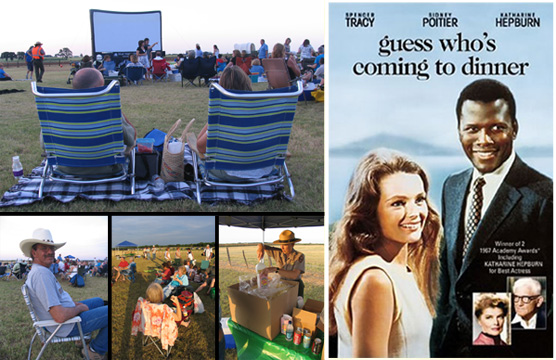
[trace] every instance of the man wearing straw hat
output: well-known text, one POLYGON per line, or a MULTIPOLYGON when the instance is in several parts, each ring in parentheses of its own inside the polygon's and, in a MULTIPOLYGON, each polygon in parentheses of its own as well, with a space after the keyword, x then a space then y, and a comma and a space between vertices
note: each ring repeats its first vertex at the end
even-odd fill
MULTIPOLYGON (((25 255, 33 259, 33 265, 26 282, 29 292, 29 297, 37 316, 41 320, 53 320, 62 323, 76 316, 80 316, 83 333, 89 333, 95 330, 100 330, 97 336, 86 348, 81 350, 84 355, 86 350, 90 359, 102 359, 108 348, 108 307, 101 298, 93 298, 78 302, 74 302, 71 297, 61 286, 49 268, 55 258, 55 251, 67 243, 54 243, 50 230, 39 228, 34 231, 32 238, 26 239, 20 242, 20 248, 25 255)), ((75 324, 68 324, 61 327, 57 334, 59 337, 78 336, 79 331, 75 324)), ((52 333, 57 327, 46 327, 52 333)))
POLYGON ((272 243, 281 245, 281 249, 280 249, 260 243, 257 249, 257 256, 260 261, 264 256, 266 250, 276 263, 277 267, 271 267, 265 268, 269 273, 273 272, 277 273, 283 278, 290 280, 299 282, 298 296, 303 297, 304 289, 304 284, 300 276, 305 272, 305 258, 303 253, 294 250, 294 244, 302 240, 295 237, 294 233, 289 230, 285 230, 279 234, 279 239, 272 243))

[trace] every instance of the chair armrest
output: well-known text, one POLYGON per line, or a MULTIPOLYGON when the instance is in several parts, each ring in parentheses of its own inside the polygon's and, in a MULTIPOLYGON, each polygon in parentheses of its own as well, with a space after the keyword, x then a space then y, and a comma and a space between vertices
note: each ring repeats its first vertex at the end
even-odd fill
POLYGON ((197 147, 197 138, 195 134, 191 132, 189 133, 187 133, 187 142, 191 150, 195 152, 200 159, 204 160, 205 158, 205 156, 199 152, 198 148, 197 147))
POLYGON ((66 324, 70 324, 74 323, 81 322, 81 318, 78 316, 72 317, 74 318, 69 319, 63 323, 59 323, 53 320, 48 320, 38 321, 33 324, 36 326, 44 327, 49 326, 57 326, 61 324, 65 325, 66 324))

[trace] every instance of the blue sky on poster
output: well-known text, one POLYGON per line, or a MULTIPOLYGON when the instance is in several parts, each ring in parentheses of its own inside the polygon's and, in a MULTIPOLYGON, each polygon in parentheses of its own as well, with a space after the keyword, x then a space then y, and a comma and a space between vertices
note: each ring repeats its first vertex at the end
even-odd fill
POLYGON ((38 228, 50 229, 54 242, 65 242, 67 243, 56 252, 57 257, 61 252, 62 256, 71 255, 84 260, 91 260, 95 258, 105 258, 108 254, 108 216, 0 216, 0 260, 26 259, 18 246, 23 239, 31 238, 34 230, 38 228))
POLYGON ((124 241, 129 241, 139 245, 155 245, 192 244, 202 242, 215 242, 215 216, 112 216, 112 248, 124 241))
MULTIPOLYGON (((0 31, 3 35, 0 45, 0 51, 23 51, 37 41, 43 42, 46 54, 53 54, 63 47, 68 47, 76 54, 91 54, 91 37, 89 9, 130 12, 158 10, 162 11, 162 33, 164 50, 169 53, 176 53, 191 49, 198 43, 204 51, 212 51, 213 44, 217 44, 222 52, 232 52, 234 43, 252 42, 259 48, 259 39, 264 38, 271 49, 276 42, 283 43, 287 36, 292 39, 292 48, 297 49, 304 39, 308 38, 315 49, 324 42, 325 1, 315 0, 304 1, 284 0, 277 3, 252 0, 245 0, 240 2, 228 1, 161 1, 131 0, 116 1, 98 0, 93 2, 79 1, 68 2, 38 1, 31 4, 9 1, 2 4, 3 19, 0 23, 0 31)), ((137 40, 148 37, 148 34, 137 34, 137 40)))
POLYGON ((334 3, 329 7, 329 68, 330 110, 329 115, 330 147, 345 145, 372 135, 388 133, 406 136, 436 145, 460 148, 456 130, 455 103, 461 89, 479 77, 473 76, 461 76, 459 67, 471 56, 478 56, 482 62, 529 62, 524 76, 503 76, 493 77, 508 85, 513 92, 517 103, 517 114, 520 127, 515 147, 540 145, 551 146, 553 141, 553 91, 552 4, 457 3, 400 4, 334 3), (397 62, 400 56, 407 62, 420 62, 424 59, 428 59, 430 79, 426 81, 418 81, 415 76, 355 76, 352 71, 354 62, 397 62), (444 52, 440 49, 438 38, 454 38, 459 31, 468 39, 483 38, 483 33, 488 32, 488 39, 496 39, 496 50, 492 52, 444 52), (378 43, 386 34, 391 39, 433 39, 434 49, 429 52, 397 52, 387 57, 378 56, 378 43), (541 17, 541 28, 494 28, 494 19, 503 12, 532 12, 541 17), (431 12, 450 12, 459 19, 459 28, 425 28, 421 26, 422 18, 431 12), (370 12, 376 14, 374 28, 349 28, 345 26, 345 12, 370 12), (433 64, 437 60, 454 63, 458 69, 453 76, 435 76, 433 64))

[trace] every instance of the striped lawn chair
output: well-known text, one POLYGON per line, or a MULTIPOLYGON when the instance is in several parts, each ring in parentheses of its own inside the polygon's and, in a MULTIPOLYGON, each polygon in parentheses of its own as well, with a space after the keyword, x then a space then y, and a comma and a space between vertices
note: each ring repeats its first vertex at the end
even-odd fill
POLYGON ((123 181, 129 177, 131 182, 131 194, 135 193, 135 163, 134 148, 131 153, 131 171, 129 175, 123 139, 122 118, 120 98, 120 88, 118 83, 115 79, 107 86, 97 88, 77 90, 39 87, 33 81, 32 90, 35 97, 47 159, 44 169, 38 197, 42 198, 44 184, 46 180, 83 184, 90 184, 123 181), (82 168, 118 165, 122 168, 121 173, 109 177, 90 175, 86 177, 72 176, 61 174, 56 171, 57 166, 76 167, 82 168))
POLYGON ((304 89, 299 81, 296 86, 273 90, 252 92, 228 90, 213 82, 210 86, 206 154, 194 153, 193 159, 196 185, 197 201, 201 204, 200 185, 215 186, 247 187, 288 182, 291 196, 295 196, 293 185, 285 162, 285 158, 296 108, 297 98, 304 89))

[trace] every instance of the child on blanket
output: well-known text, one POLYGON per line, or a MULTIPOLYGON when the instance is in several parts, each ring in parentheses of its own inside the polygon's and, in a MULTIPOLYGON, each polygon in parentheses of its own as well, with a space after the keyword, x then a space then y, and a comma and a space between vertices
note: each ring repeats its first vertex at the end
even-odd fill
POLYGON ((174 288, 178 286, 187 286, 189 285, 189 281, 186 273, 186 269, 185 266, 180 266, 177 273, 175 273, 170 284, 165 287, 164 287, 163 291, 164 295, 164 300, 169 296, 174 288))

